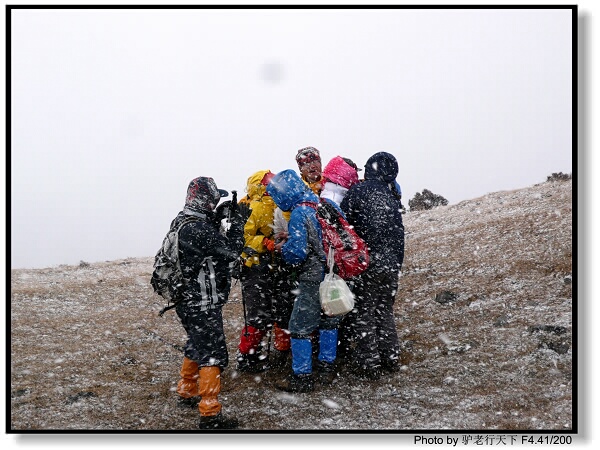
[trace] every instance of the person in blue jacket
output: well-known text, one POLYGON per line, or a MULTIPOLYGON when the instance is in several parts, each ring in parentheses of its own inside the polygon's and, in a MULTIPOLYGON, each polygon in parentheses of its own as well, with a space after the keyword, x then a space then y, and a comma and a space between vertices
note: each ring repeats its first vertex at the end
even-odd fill
POLYGON ((276 205, 284 211, 291 211, 287 238, 276 246, 285 262, 294 266, 297 271, 298 286, 288 329, 291 334, 292 373, 285 383, 277 384, 276 388, 289 392, 311 392, 314 388, 312 364, 312 346, 311 335, 318 329, 319 341, 318 366, 319 380, 323 383, 331 382, 337 350, 337 327, 339 323, 339 317, 329 317, 322 313, 319 295, 319 286, 324 277, 326 258, 323 248, 321 228, 314 208, 301 203, 306 202, 318 203, 319 199, 293 170, 284 170, 273 177, 267 187, 267 192, 272 198, 276 205))
POLYGON ((402 210, 404 209, 404 206, 402 204, 402 192, 400 184, 396 181, 394 182, 396 191, 398 195, 398 197, 400 201, 400 205, 402 210))
MULTIPOLYGON (((364 181, 351 187, 340 205, 348 221, 352 225, 359 236, 364 239, 369 248, 370 260, 368 269, 353 280, 353 292, 355 296, 355 311, 344 318, 344 322, 350 325, 349 334, 352 348, 343 347, 343 351, 352 352, 346 357, 351 363, 353 372, 361 378, 378 379, 383 371, 397 371, 399 367, 399 342, 394 319, 393 307, 398 286, 398 276, 402 266, 404 257, 404 228, 402 218, 402 207, 395 180, 398 174, 398 163, 394 156, 385 152, 380 152, 371 156, 365 165, 364 181)), ((344 335, 346 330, 343 323, 344 335)))

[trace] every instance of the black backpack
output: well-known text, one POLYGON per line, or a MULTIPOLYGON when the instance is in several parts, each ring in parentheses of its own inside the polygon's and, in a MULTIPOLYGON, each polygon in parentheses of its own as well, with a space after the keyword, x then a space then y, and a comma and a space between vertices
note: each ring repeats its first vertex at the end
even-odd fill
POLYGON ((160 248, 155 257, 154 268, 150 282, 155 292, 169 302, 175 303, 165 308, 158 314, 162 316, 165 311, 174 307, 177 301, 181 299, 181 290, 184 284, 183 274, 181 268, 179 258, 179 232, 184 225, 198 220, 194 218, 186 218, 176 226, 172 227, 166 235, 160 248))

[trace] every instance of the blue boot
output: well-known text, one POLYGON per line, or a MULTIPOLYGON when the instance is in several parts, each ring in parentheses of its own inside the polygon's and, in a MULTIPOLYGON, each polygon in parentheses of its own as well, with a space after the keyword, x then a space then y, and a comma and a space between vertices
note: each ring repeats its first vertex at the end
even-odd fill
POLYGON ((338 329, 319 329, 319 340, 320 344, 319 351, 318 360, 329 364, 333 364, 336 359, 338 339, 338 329))
POLYGON ((319 374, 319 382, 323 384, 331 384, 336 376, 335 364, 337 349, 338 338, 338 333, 337 329, 319 329, 319 341, 320 343, 318 359, 318 365, 317 370, 319 374))
POLYGON ((304 393, 313 391, 314 387, 314 382, 312 376, 312 344, 310 339, 303 339, 291 338, 292 364, 292 374, 284 383, 280 383, 275 385, 277 389, 289 392, 299 392, 304 393))
POLYGON ((292 372, 297 375, 312 374, 312 343, 310 339, 305 339, 291 338, 292 364, 292 372))

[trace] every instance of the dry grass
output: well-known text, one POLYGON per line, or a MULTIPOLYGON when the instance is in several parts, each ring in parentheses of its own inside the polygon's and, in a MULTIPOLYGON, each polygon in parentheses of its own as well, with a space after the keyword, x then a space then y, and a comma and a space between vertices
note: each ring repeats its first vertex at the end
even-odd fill
MULTIPOLYGON (((429 211, 411 212, 404 215, 407 234, 406 257, 396 304, 396 318, 403 348, 403 371, 375 382, 356 381, 342 366, 334 385, 307 395, 287 396, 275 390, 271 384, 285 374, 273 370, 260 376, 237 373, 233 364, 223 373, 223 401, 226 413, 235 415, 243 422, 243 430, 546 430, 563 431, 573 429, 572 336, 572 185, 570 181, 548 182, 525 189, 497 193, 429 211), (443 304, 434 300, 437 293, 451 290, 456 296, 454 302, 443 304)), ((185 337, 173 311, 162 318, 156 316, 163 303, 150 289, 151 257, 38 270, 11 270, 11 378, 10 431, 42 430, 195 430, 198 412, 176 406, 175 390, 185 337)), ((225 326, 232 360, 243 321, 239 287, 235 286, 224 310, 225 326)))

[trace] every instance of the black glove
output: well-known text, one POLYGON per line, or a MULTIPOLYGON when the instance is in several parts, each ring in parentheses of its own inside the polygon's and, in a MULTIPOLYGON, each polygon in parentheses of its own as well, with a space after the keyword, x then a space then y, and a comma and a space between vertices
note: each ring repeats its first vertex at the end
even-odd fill
POLYGON ((240 258, 237 258, 234 262, 230 263, 230 271, 232 278, 240 280, 241 276, 241 268, 242 266, 240 258))
POLYGON ((232 190, 232 198, 231 205, 232 203, 231 212, 233 213, 237 212, 239 208, 238 207, 237 192, 236 190, 232 190))
POLYGON ((228 219, 230 225, 226 235, 230 240, 236 240, 241 239, 243 242, 243 235, 244 231, 245 221, 239 211, 233 212, 229 215, 228 219))
POLYGON ((216 223, 220 225, 222 220, 224 219, 228 219, 230 215, 230 211, 232 203, 231 200, 228 200, 223 202, 218 205, 215 211, 215 217, 214 219, 216 223))

